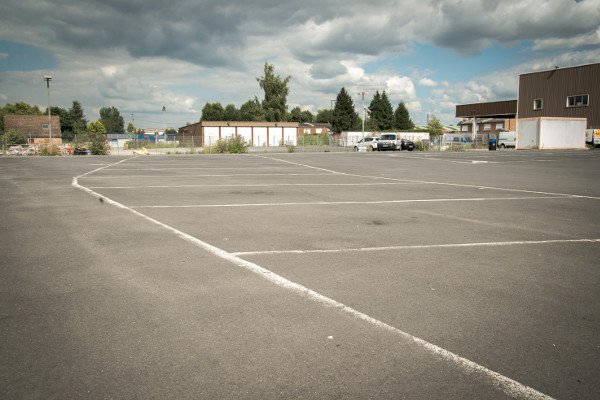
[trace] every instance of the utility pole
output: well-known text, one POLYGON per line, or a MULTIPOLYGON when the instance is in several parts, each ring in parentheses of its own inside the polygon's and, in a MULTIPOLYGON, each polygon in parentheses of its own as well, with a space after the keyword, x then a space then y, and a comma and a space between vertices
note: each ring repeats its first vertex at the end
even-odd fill
POLYGON ((165 140, 165 143, 167 143, 166 127, 165 118, 166 107, 164 105, 162 108, 162 114, 163 132, 163 136, 165 140))
POLYGON ((362 98, 362 109, 363 113, 362 124, 362 136, 364 139, 365 122, 366 114, 366 110, 364 106, 364 97, 366 93, 364 92, 365 91, 358 93, 362 98))
POLYGON ((49 130, 50 144, 52 144, 52 132, 51 115, 50 106, 51 108, 50 101, 50 93, 49 84, 52 79, 51 75, 47 75, 43 77, 47 84, 48 102, 48 122, 49 130))

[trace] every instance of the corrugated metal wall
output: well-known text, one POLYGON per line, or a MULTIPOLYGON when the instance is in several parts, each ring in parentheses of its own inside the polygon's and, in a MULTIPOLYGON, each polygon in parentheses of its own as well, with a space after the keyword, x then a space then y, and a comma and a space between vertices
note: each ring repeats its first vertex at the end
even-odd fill
POLYGON ((519 97, 518 118, 551 117, 588 118, 588 128, 600 128, 600 63, 587 65, 520 75, 519 86, 519 97), (587 94, 589 101, 588 106, 566 107, 567 96, 587 94), (534 110, 534 99, 543 99, 542 109, 534 110))
POLYGON ((508 117, 516 115, 517 111, 517 100, 508 100, 506 101, 490 102, 459 105, 456 106, 456 117, 468 118, 473 117, 497 117, 504 116, 508 117))

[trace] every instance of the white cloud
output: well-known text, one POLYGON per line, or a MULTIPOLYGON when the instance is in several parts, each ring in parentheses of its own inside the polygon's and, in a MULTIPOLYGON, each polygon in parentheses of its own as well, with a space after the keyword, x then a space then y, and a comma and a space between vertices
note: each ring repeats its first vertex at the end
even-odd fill
POLYGON ((416 97, 415 88, 411 78, 407 77, 396 76, 392 76, 386 80, 386 91, 390 98, 397 97, 400 99, 410 101, 414 100, 416 97))
POLYGON ((434 87, 438 85, 437 82, 434 81, 428 78, 423 78, 419 81, 419 85, 429 87, 434 87))

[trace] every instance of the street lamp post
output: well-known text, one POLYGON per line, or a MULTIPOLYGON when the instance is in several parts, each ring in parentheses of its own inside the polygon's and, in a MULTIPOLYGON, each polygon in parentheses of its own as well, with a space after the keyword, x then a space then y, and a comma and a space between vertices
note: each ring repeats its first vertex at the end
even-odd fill
POLYGON ((163 136, 165 140, 165 143, 167 143, 166 127, 165 118, 166 107, 164 105, 162 108, 162 116, 163 132, 163 136))
POLYGON ((364 99, 365 93, 364 91, 358 94, 361 95, 362 99, 362 109, 363 113, 362 124, 362 136, 364 139, 365 122, 366 114, 366 110, 364 106, 364 99))
POLYGON ((472 132, 473 147, 476 148, 476 137, 478 129, 477 124, 477 118, 475 114, 477 110, 473 110, 472 132))
POLYGON ((52 132, 51 115, 50 106, 51 108, 50 97, 50 92, 49 85, 52 78, 49 74, 43 77, 47 84, 48 102, 48 121, 49 131, 50 143, 52 143, 52 132))
POLYGON ((331 100, 330 103, 330 122, 333 132, 333 106, 335 102, 336 104, 336 100, 331 100))

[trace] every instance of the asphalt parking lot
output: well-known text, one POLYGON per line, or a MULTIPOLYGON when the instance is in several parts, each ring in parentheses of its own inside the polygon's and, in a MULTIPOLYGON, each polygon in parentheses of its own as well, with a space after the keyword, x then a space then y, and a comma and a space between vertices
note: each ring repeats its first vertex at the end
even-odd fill
POLYGON ((599 399, 598 364, 600 357, 600 184, 600 151, 499 151, 442 153, 401 152, 151 156, 143 157, 0 157, 2 278, 0 282, 0 394, 2 398, 151 398, 338 399, 342 398, 473 399, 528 398, 599 399))

